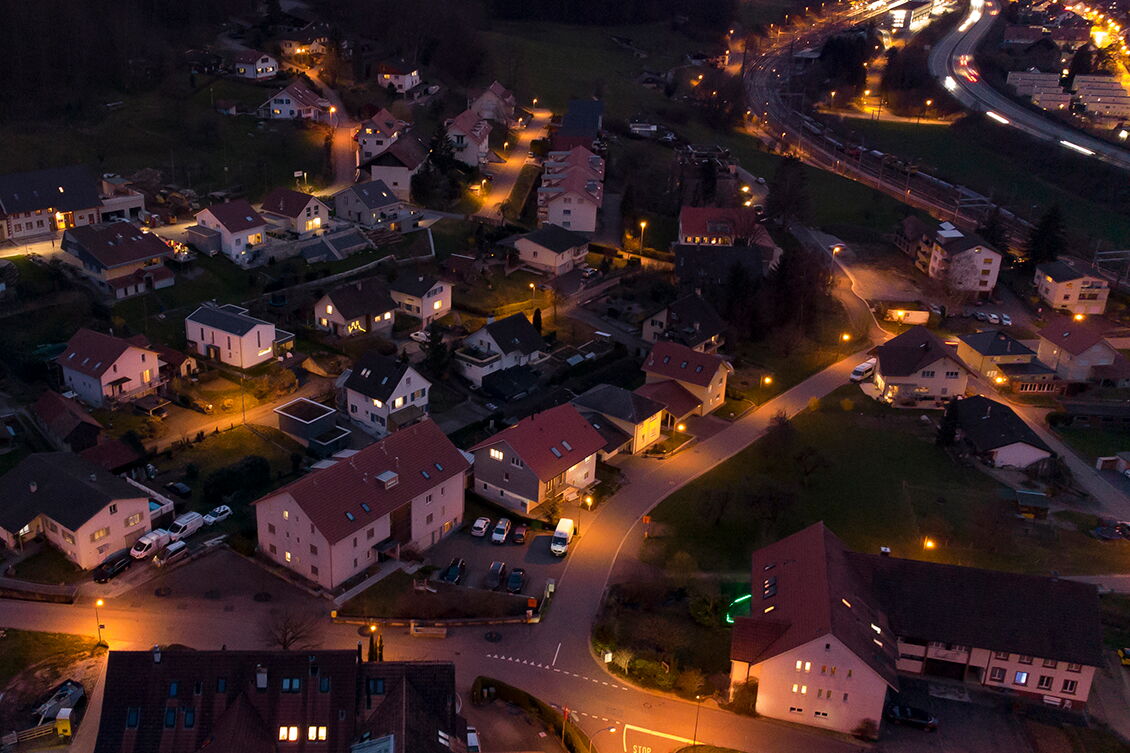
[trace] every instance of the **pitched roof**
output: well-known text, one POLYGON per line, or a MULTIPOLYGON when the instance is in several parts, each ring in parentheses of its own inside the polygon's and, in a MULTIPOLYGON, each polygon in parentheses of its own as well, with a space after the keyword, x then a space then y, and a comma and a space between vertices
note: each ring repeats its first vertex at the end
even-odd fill
POLYGON ((467 109, 452 119, 448 121, 447 126, 449 132, 454 131, 464 134, 469 139, 477 144, 482 144, 488 139, 491 131, 491 124, 472 109, 467 109))
POLYGON ((428 148, 417 138, 409 134, 398 138, 381 153, 362 165, 362 167, 371 166, 383 166, 404 167, 410 170, 414 170, 424 162, 428 155, 428 148))
POLYGON ((699 352, 679 343, 664 341, 659 341, 654 344, 642 367, 645 372, 701 386, 708 386, 720 369, 728 368, 728 363, 718 356, 699 352))
POLYGON ((598 99, 591 99, 585 100, 575 99, 569 101, 566 111, 562 117, 560 131, 568 135, 591 135, 595 137, 600 127, 604 109, 603 102, 598 99))
POLYGON ((848 566, 846 549, 840 540, 820 522, 756 551, 752 558, 754 591, 751 610, 755 616, 737 619, 731 649, 731 658, 755 664, 830 635, 834 636, 891 686, 897 688, 896 672, 897 642, 868 584, 848 566))
POLYGON ((247 49, 235 51, 230 58, 232 63, 241 63, 248 64, 255 63, 265 57, 272 57, 266 53, 258 50, 247 49))
POLYGON ((571 193, 587 199, 599 206, 603 200, 603 183, 597 176, 586 168, 573 168, 564 172, 545 177, 542 186, 538 189, 539 193, 552 194, 547 200, 552 200, 567 193, 571 193))
POLYGON ((129 222, 109 222, 93 225, 76 226, 67 230, 64 236, 64 245, 69 247, 72 243, 99 263, 102 267, 110 268, 155 258, 172 257, 172 249, 155 234, 143 232, 129 222))
POLYGON ((87 166, 76 165, 0 175, 0 210, 5 214, 34 211, 49 208, 64 211, 87 209, 101 206, 97 177, 87 166))
POLYGON ((382 355, 375 351, 367 351, 355 362, 344 384, 345 388, 386 403, 402 379, 409 373, 414 374, 422 384, 428 384, 410 365, 392 357, 382 355))
POLYGON ((1078 271, 1072 266, 1062 261, 1043 262, 1037 266, 1037 273, 1050 277, 1056 282, 1066 282, 1076 280, 1087 276, 1085 273, 1078 271))
POLYGON ((441 281, 428 275, 399 275, 396 280, 390 283, 390 289, 395 292, 402 293, 413 297, 420 298, 424 296, 429 291, 441 281))
POLYGON ((65 441, 76 428, 84 425, 92 427, 95 433, 104 427, 74 400, 66 398, 52 390, 47 390, 36 401, 31 410, 53 436, 65 441))
POLYGON ((0 479, 0 528, 12 533, 17 532, 38 515, 43 514, 72 531, 77 530, 114 500, 145 498, 144 492, 88 460, 68 451, 30 454, 0 479))
POLYGON ((418 70, 412 66, 402 58, 390 58, 379 63, 374 71, 378 74, 401 75, 409 75, 418 70))
POLYGON ((915 326, 872 350, 878 360, 878 371, 885 377, 908 377, 942 358, 947 358, 963 367, 955 353, 928 329, 922 326, 915 326))
POLYGON ((371 180, 348 187, 337 194, 334 197, 348 192, 352 193, 367 209, 372 210, 395 204, 401 201, 387 186, 382 180, 371 180))
POLYGON ((328 111, 331 104, 329 100, 319 94, 302 82, 296 81, 274 94, 263 106, 269 106, 274 98, 288 95, 294 104, 304 107, 317 107, 328 111))
POLYGON ((692 348, 724 332, 727 326, 725 322, 710 304, 697 294, 689 294, 678 299, 651 315, 667 311, 667 323, 663 338, 681 343, 692 348))
POLYGON ((662 404, 667 411, 676 419, 681 419, 692 413, 702 402, 674 380, 664 380, 643 385, 637 388, 634 393, 662 404))
POLYGON ((287 188, 279 188, 272 190, 263 200, 261 206, 263 212, 287 217, 292 219, 297 218, 301 215, 311 200, 316 198, 313 195, 287 188))
POLYGON ((1021 442, 1050 453, 1052 451, 1044 442, 1009 406, 982 396, 977 396, 954 400, 951 408, 964 437, 974 448, 977 452, 988 452, 1014 443, 1021 442))
POLYGON ((512 315, 485 325, 485 329, 504 354, 508 354, 516 351, 526 355, 546 349, 546 345, 543 339, 523 313, 516 313, 512 315))
POLYGON ((79 330, 68 340, 67 347, 55 360, 62 368, 73 370, 90 377, 99 378, 130 348, 135 346, 125 339, 83 328, 79 330))
POLYGON ((1077 321, 1069 317, 1056 317, 1044 328, 1037 333, 1039 337, 1064 350, 1074 355, 1080 355, 1092 347, 1105 341, 1105 335, 1110 329, 1109 324, 1100 319, 1087 319, 1083 321, 1077 321))
POLYGON ((681 235, 699 237, 717 235, 746 235, 746 228, 760 224, 755 211, 752 207, 734 207, 728 208, 683 206, 680 211, 679 226, 681 235))
POLYGON ((496 79, 486 90, 504 101, 513 101, 515 98, 514 94, 504 86, 496 79))
POLYGON ((632 441, 632 437, 612 423, 599 413, 582 411, 582 415, 590 424, 605 439, 605 444, 602 450, 607 453, 617 452, 632 441))
POLYGON ((561 254, 588 243, 588 238, 581 234, 551 223, 547 223, 538 229, 522 236, 527 240, 555 253, 561 254))
POLYGON ((541 481, 549 481, 604 447, 606 441, 577 410, 573 405, 566 403, 524 418, 516 424, 471 447, 472 452, 506 442, 541 481))
POLYGON ((360 123, 360 130, 371 129, 376 133, 390 136, 399 131, 407 124, 392 115, 390 111, 385 108, 382 108, 370 118, 365 120, 360 123))
POLYGON ((246 334, 259 325, 266 324, 275 326, 269 322, 250 316, 244 308, 231 304, 220 306, 206 304, 199 307, 185 319, 206 326, 234 335, 241 336, 246 334))
POLYGON ((399 430, 376 443, 327 468, 315 471, 257 501, 285 496, 293 500, 331 544, 335 543, 366 527, 447 480, 460 475, 469 467, 469 462, 432 420, 427 420, 399 430), (386 474, 396 474, 396 484, 386 487, 386 474))
POLYGON ((587 409, 637 425, 665 409, 664 405, 647 397, 615 385, 601 384, 591 388, 574 399, 573 403, 580 408, 587 409))
POLYGON ((139 452, 121 439, 113 438, 107 438, 100 441, 92 447, 82 450, 79 454, 83 459, 113 473, 118 473, 134 463, 138 463, 143 457, 139 452))
POLYGON ((978 332, 961 335, 957 338, 983 356, 1004 356, 1035 355, 1034 351, 1004 331, 996 330, 987 330, 978 332))
MULTIPOLYGON (((252 229, 267 224, 261 215, 244 199, 239 199, 207 207, 200 212, 209 211, 221 225, 231 233, 236 233, 252 229)), ((196 213, 198 218, 200 213, 196 213)))
POLYGON ((343 318, 350 320, 369 314, 382 314, 396 309, 396 303, 391 299, 383 279, 374 277, 339 286, 329 291, 327 295, 343 318))

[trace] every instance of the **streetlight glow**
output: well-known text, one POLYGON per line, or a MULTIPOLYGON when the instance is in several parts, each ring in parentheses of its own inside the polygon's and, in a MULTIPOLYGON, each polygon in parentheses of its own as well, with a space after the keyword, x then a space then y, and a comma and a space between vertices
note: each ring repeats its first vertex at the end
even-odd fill
POLYGON ((931 550, 936 548, 936 543, 932 538, 926 537, 923 543, 924 549, 931 550))
POLYGON ((768 385, 772 384, 773 380, 772 375, 766 375, 762 377, 762 385, 768 385))
POLYGON ((847 342, 851 341, 852 337, 850 333, 841 333, 841 339, 843 342, 847 342))
POLYGON ((1075 321, 1082 321, 1085 319, 1085 315, 1081 313, 1077 313, 1073 317, 1075 321))

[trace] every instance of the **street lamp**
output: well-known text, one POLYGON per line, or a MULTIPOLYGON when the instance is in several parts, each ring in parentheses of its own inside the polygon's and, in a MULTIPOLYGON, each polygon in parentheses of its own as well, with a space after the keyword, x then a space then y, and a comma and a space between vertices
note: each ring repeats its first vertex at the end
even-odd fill
POLYGON ((849 342, 853 339, 850 333, 845 332, 841 334, 841 341, 845 342, 849 342))
POLYGON ((94 603, 98 637, 98 641, 95 647, 109 645, 104 642, 102 634, 103 625, 100 620, 99 609, 100 607, 104 606, 105 601, 99 597, 94 603))
POLYGON ((640 247, 641 255, 645 247, 645 237, 646 229, 648 224, 647 220, 641 220, 639 224, 641 231, 640 247))
POLYGON ((537 97, 533 98, 532 103, 533 106, 536 107, 538 101, 537 97))
POLYGON ((589 738, 589 753, 593 753, 594 749, 594 741, 596 736, 604 732, 616 733, 617 727, 613 726, 599 730, 591 735, 589 738))
POLYGON ((836 93, 835 89, 830 92, 830 96, 831 108, 833 109, 835 108, 835 104, 834 100, 835 100, 836 93))
POLYGON ((698 745, 697 734, 700 713, 703 696, 696 694, 696 709, 695 722, 691 745, 694 746, 698 745))
POLYGON ((535 284, 531 281, 528 285, 531 292, 530 295, 530 302, 532 307, 535 291, 535 284))

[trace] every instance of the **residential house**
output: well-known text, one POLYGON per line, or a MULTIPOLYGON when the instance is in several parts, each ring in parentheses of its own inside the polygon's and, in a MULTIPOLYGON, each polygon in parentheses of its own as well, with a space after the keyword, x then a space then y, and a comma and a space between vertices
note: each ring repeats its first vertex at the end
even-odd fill
POLYGON ((1063 385, 1055 377, 1055 370, 1038 360, 1034 351, 1004 331, 988 330, 958 336, 957 357, 973 371, 994 382, 999 387, 1022 393, 1059 391, 1063 385))
POLYGON ((422 83, 418 68, 409 64, 402 59, 389 59, 377 65, 375 71, 375 76, 379 85, 401 94, 409 91, 422 83))
POLYGON ((760 222, 753 207, 702 207, 684 206, 680 209, 678 233, 679 242, 685 245, 708 246, 725 246, 746 245, 759 234, 760 222))
POLYGON ((230 66, 236 77, 254 80, 267 80, 277 76, 279 69, 277 59, 270 55, 256 50, 240 50, 231 55, 230 66))
POLYGON ((550 137, 552 151, 568 151, 579 145, 592 150, 600 135, 603 124, 603 101, 594 99, 588 100, 570 100, 560 123, 553 131, 550 137))
POLYGON ((1110 326, 1101 320, 1091 319, 1080 321, 1065 317, 1054 318, 1044 329, 1038 331, 1039 343, 1037 353, 1039 360, 1055 370, 1057 377, 1063 381, 1080 383, 1118 378, 1125 369, 1127 359, 1105 339, 1110 326))
POLYGON ((92 743, 93 753, 187 753, 207 749, 237 748, 246 752, 288 750, 333 753, 442 753, 463 749, 459 741, 467 722, 457 713, 454 664, 435 661, 363 661, 356 650, 233 651, 154 647, 151 651, 111 651, 106 666, 99 720, 89 722, 98 736, 92 743))
POLYGON ((539 333, 522 312, 498 320, 491 321, 465 338, 454 354, 456 370, 476 386, 482 386, 484 378, 491 374, 517 367, 526 367, 541 362, 546 356, 547 346, 539 333))
POLYGON ((130 183, 112 174, 100 178, 86 166, 64 167, 0 175, 0 241, 11 240, 15 241, 49 235, 71 228, 117 219, 138 219, 144 208, 144 195, 130 187, 130 183))
POLYGON ((490 153, 489 139, 492 128, 491 123, 472 110, 466 110, 454 118, 446 121, 447 137, 451 141, 456 159, 472 167, 476 167, 489 161, 490 153))
POLYGON ((327 24, 320 22, 312 22, 305 27, 296 31, 285 34, 275 40, 282 57, 292 59, 301 55, 309 55, 313 56, 325 54, 329 42, 333 34, 333 29, 327 24))
POLYGON ((685 421, 700 411, 701 403, 697 397, 674 380, 663 380, 644 384, 637 388, 633 393, 660 404, 665 408, 662 418, 662 428, 677 431, 686 431, 685 421))
POLYGON ((153 497, 161 498, 155 492, 107 472, 104 468, 70 452, 31 453, 0 478, 0 542, 13 549, 21 548, 24 542, 41 536, 81 569, 92 569, 111 553, 130 547, 135 540, 150 529, 149 501, 153 497))
POLYGON ((247 309, 231 304, 219 306, 206 304, 199 307, 185 319, 185 330, 188 347, 198 355, 242 369, 247 369, 270 360, 281 351, 292 347, 294 334, 276 328, 274 324, 249 315, 247 309))
POLYGON ((665 408, 663 404, 618 386, 602 383, 591 388, 574 399, 571 403, 592 422, 591 414, 595 414, 613 425, 628 437, 627 449, 631 455, 641 453, 661 438, 662 419, 665 408))
POLYGON ((921 401, 945 401, 965 393, 968 380, 967 367, 963 364, 954 351, 924 326, 915 326, 872 350, 877 360, 874 379, 879 399, 898 405, 914 405, 921 401))
POLYGON ((52 390, 47 390, 37 400, 31 409, 31 414, 40 430, 56 449, 79 453, 98 444, 102 435, 103 425, 95 419, 75 400, 67 398, 52 390))
POLYGON ((956 440, 969 447, 972 453, 993 467, 1024 469, 1050 457, 1054 454, 1044 441, 1009 406, 979 395, 952 401, 949 407, 956 425, 956 440))
POLYGON ((397 303, 391 298, 383 280, 375 277, 342 285, 327 292, 314 306, 315 327, 339 337, 345 337, 357 334, 379 334, 387 337, 394 327, 397 303))
POLYGON ((897 224, 894 235, 894 242, 897 248, 912 258, 917 258, 919 249, 930 242, 930 227, 916 215, 908 215, 897 224))
POLYGON ((174 273, 163 263, 173 257, 173 249, 155 234, 141 231, 130 222, 115 221, 99 224, 78 226, 65 230, 60 246, 90 280, 100 289, 119 300, 153 290, 167 288, 174 284, 174 273))
MULTIPOLYGON (((671 382, 694 397, 696 406, 694 411, 695 415, 706 415, 724 404, 728 375, 734 371, 730 364, 717 355, 698 351, 677 342, 659 341, 654 344, 642 366, 647 384, 671 382)), ((659 396, 640 393, 660 402, 665 402, 659 396)))
POLYGON ((330 101, 300 81, 295 81, 273 95, 258 107, 259 116, 266 119, 307 120, 320 123, 331 123, 336 110, 330 101))
POLYGON ((421 216, 381 180, 371 180, 350 186, 333 195, 336 216, 340 219, 345 219, 373 229, 383 229, 397 232, 418 227, 421 216))
POLYGON ((239 199, 224 203, 213 205, 198 212, 195 217, 197 226, 206 230, 198 235, 211 237, 215 246, 209 246, 204 250, 221 252, 230 259, 241 265, 247 265, 251 263, 255 253, 249 253, 253 247, 263 243, 268 222, 245 200, 239 199))
POLYGON ((975 235, 963 232, 948 222, 942 222, 934 234, 919 243, 915 253, 916 267, 931 278, 943 282, 950 290, 978 298, 986 298, 995 287, 1001 264, 1002 255, 975 235))
POLYGON ((383 153, 407 130, 408 124, 392 115, 387 109, 383 108, 370 118, 362 121, 353 137, 356 143, 356 164, 360 166, 383 153))
POLYGON ((396 280, 390 284, 390 293, 400 310, 422 320, 422 327, 426 327, 429 323, 446 315, 452 309, 452 285, 442 280, 424 275, 399 275, 396 280))
POLYGON ((428 155, 428 148, 414 136, 404 136, 397 139, 384 150, 372 158, 362 162, 358 170, 358 181, 367 177, 374 181, 382 181, 398 198, 408 202, 411 197, 411 178, 423 167, 428 155))
POLYGON ((162 382, 160 375, 159 356, 154 350, 138 346, 125 339, 82 328, 68 340, 66 349, 54 360, 61 370, 63 384, 86 404, 97 408, 108 407, 119 402, 132 400, 155 391, 162 382))
POLYGON ((545 224, 538 229, 519 237, 513 242, 521 263, 533 269, 544 272, 556 277, 567 273, 584 262, 588 249, 588 238, 577 232, 555 224, 545 224))
POLYGON ((679 298, 645 317, 642 326, 642 339, 649 344, 664 340, 678 342, 695 350, 710 353, 715 353, 723 342, 727 325, 711 305, 699 295, 693 293, 679 298))
POLYGON ((511 128, 516 122, 516 100, 515 95, 496 80, 488 87, 481 91, 472 91, 468 99, 468 109, 484 119, 500 125, 505 128, 511 128))
POLYGON ((340 414, 335 408, 300 396, 272 410, 278 417, 279 429, 303 445, 314 456, 324 458, 347 449, 352 433, 349 429, 338 425, 337 420, 340 414))
POLYGON ((397 431, 346 458, 314 471, 254 502, 260 553, 269 560, 331 590, 377 564, 399 558, 402 547, 422 552, 458 528, 462 521, 468 459, 430 419, 397 431))
POLYGON ((1104 314, 1110 292, 1110 285, 1106 279, 1082 271, 1066 260, 1043 263, 1037 266, 1034 278, 1034 283, 1040 298, 1057 311, 1065 311, 1074 315, 1099 315, 1104 314))
POLYGON ((541 183, 537 191, 538 213, 539 224, 551 223, 579 232, 595 232, 597 225, 597 214, 603 202, 603 184, 605 173, 605 161, 584 147, 578 146, 568 151, 550 152, 544 164, 541 183))
POLYGON ((342 400, 350 420, 368 433, 379 438, 427 418, 430 382, 409 364, 392 357, 370 351, 363 354, 343 376, 342 400))
POLYGON ((732 246, 675 244, 673 248, 675 255, 675 273, 681 289, 704 291, 719 290, 734 282, 734 274, 740 271, 750 283, 754 282, 767 276, 778 267, 783 252, 775 243, 764 226, 758 225, 747 244, 732 246))
POLYGON ((159 374, 161 381, 168 381, 175 378, 190 378, 199 372, 198 364, 195 358, 180 351, 160 343, 153 343, 144 335, 140 334, 129 337, 128 341, 135 346, 154 351, 158 354, 159 374))
POLYGON ((269 222, 277 222, 287 231, 295 233, 301 237, 307 237, 317 233, 329 224, 330 212, 329 207, 315 196, 287 188, 275 188, 263 200, 261 206, 261 214, 269 222))
POLYGON ((605 440, 571 404, 564 404, 527 417, 472 447, 470 451, 474 454, 474 491, 485 498, 527 516, 540 504, 574 501, 595 483, 597 454, 605 445, 605 440))

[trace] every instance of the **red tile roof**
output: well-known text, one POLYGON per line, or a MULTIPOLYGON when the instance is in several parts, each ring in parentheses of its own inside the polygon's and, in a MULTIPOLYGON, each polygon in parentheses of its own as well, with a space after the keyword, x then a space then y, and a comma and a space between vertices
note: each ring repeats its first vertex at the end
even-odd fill
POLYGON ((433 421, 426 420, 395 433, 328 468, 315 471, 260 499, 256 503, 282 496, 292 498, 331 545, 380 519, 445 481, 461 474, 469 467, 469 462, 433 421), (389 488, 380 476, 387 473, 396 474, 397 482, 389 488))
POLYGON ((663 404, 668 413, 678 420, 683 419, 699 407, 701 401, 672 379, 643 385, 635 390, 637 394, 663 404))
POLYGON ((72 370, 99 379, 130 347, 136 347, 127 340, 84 328, 75 333, 68 342, 66 350, 56 358, 56 362, 63 368, 72 370))
POLYGON ((62 440, 66 441, 69 435, 81 424, 88 424, 96 430, 101 430, 102 425, 75 401, 67 398, 52 390, 48 390, 42 394, 33 406, 32 411, 52 435, 62 440))
POLYGON ((222 226, 232 233, 236 233, 265 225, 265 221, 253 207, 246 200, 240 199, 224 203, 213 205, 203 210, 211 213, 222 226))
POLYGON ((476 112, 469 109, 464 111, 448 122, 448 130, 464 134, 471 140, 478 144, 484 143, 489 137, 491 130, 491 125, 476 112))
POLYGON ((171 258, 173 251, 161 238, 152 233, 143 232, 128 222, 110 222, 94 225, 78 226, 67 230, 64 239, 64 246, 85 252, 106 269, 156 258, 171 258))
POLYGON ((742 234, 737 226, 758 224, 756 213, 752 207, 740 207, 728 208, 683 206, 680 211, 679 222, 681 241, 688 236, 697 237, 722 236, 736 236, 742 234))
POLYGON ((111 472, 115 473, 141 460, 142 456, 132 447, 120 439, 109 438, 79 453, 82 458, 111 472))
POLYGON ((370 118, 360 123, 359 135, 367 128, 371 128, 375 134, 382 134, 388 136, 392 136, 404 128, 407 124, 394 116, 385 108, 383 108, 370 118))
POLYGON ((1061 348, 1074 355, 1080 355, 1092 347, 1104 341, 1105 334, 1112 329, 1109 324, 1101 319, 1090 318, 1083 321, 1076 321, 1068 317, 1056 317, 1046 327, 1037 333, 1040 338, 1046 340, 1056 347, 1061 348))
POLYGON ((249 64, 256 63, 263 58, 270 56, 263 52, 255 50, 241 50, 234 53, 231 58, 232 63, 240 63, 249 64))
POLYGON ((311 200, 315 198, 311 195, 288 188, 275 188, 263 199, 261 207, 263 212, 287 217, 293 219, 299 217, 311 200))
POLYGON ((527 417, 510 427, 471 447, 472 452, 506 442, 542 482, 552 479, 604 447, 605 440, 577 410, 572 404, 567 403, 527 417))
POLYGON ((728 368, 728 364, 719 356, 696 351, 682 344, 666 341, 662 341, 655 344, 642 367, 645 372, 701 386, 708 386, 720 368, 728 368))

